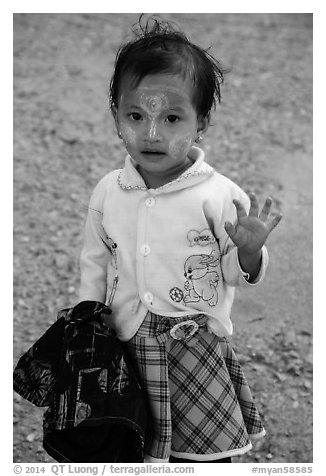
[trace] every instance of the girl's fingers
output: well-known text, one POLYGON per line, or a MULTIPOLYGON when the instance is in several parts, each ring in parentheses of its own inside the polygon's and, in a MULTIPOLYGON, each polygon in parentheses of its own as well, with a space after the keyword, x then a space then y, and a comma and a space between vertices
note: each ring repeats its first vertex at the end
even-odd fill
POLYGON ((281 220, 283 216, 282 214, 278 214, 280 215, 276 215, 271 221, 271 222, 267 224, 267 228, 269 233, 276 227, 281 220))
POLYGON ((237 215, 238 219, 239 221, 239 219, 247 216, 247 213, 243 205, 238 200, 234 199, 233 202, 236 208, 237 215))
MULTIPOLYGON (((250 216, 253 217, 257 217, 260 221, 264 222, 268 232, 269 233, 276 227, 282 218, 282 214, 276 215, 269 223, 268 220, 270 213, 273 200, 269 196, 265 201, 264 205, 259 215, 259 207, 257 199, 254 193, 249 193, 250 201, 250 206, 249 215, 247 214, 246 210, 240 201, 234 199, 233 202, 236 208, 237 218, 237 224, 243 218, 250 216)), ((225 223, 225 229, 230 237, 234 236, 236 232, 236 227, 229 222, 225 223)))
POLYGON ((259 208, 257 199, 255 194, 254 193, 250 193, 249 195, 250 201, 250 205, 249 216, 258 216, 258 214, 259 208))
POLYGON ((271 208, 272 204, 272 200, 269 196, 265 201, 264 205, 260 214, 259 217, 263 222, 266 222, 268 218, 271 208))
POLYGON ((236 231, 236 229, 234 225, 230 222, 226 221, 224 227, 227 233, 231 238, 235 235, 236 231))

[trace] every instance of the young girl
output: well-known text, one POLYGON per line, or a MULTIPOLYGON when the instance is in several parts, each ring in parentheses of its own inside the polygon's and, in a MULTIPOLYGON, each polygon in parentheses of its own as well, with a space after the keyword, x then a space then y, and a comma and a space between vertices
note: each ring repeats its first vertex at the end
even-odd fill
POLYGON ((282 216, 270 218, 271 200, 267 198, 260 214, 255 194, 248 197, 239 187, 206 163, 203 150, 193 144, 201 142, 210 122, 210 112, 220 98, 220 84, 223 80, 224 71, 216 60, 204 50, 190 42, 184 34, 165 22, 155 18, 140 29, 137 37, 119 50, 110 87, 111 108, 118 134, 128 152, 123 169, 110 172, 98 183, 91 197, 85 231, 85 241, 81 256, 81 283, 79 299, 101 301, 113 309, 109 325, 115 329, 120 340, 125 342, 136 363, 140 377, 147 392, 151 419, 145 444, 146 462, 231 462, 231 457, 250 451, 253 442, 262 437, 265 433, 240 366, 226 338, 232 334, 230 314, 236 286, 253 287, 263 279, 269 257, 263 244, 282 216))

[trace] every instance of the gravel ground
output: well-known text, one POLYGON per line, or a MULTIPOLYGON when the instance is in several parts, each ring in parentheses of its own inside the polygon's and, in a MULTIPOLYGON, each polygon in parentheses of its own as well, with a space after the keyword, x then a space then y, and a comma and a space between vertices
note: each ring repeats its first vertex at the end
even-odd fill
MULTIPOLYGON (((261 200, 267 195, 273 196, 276 210, 284 212, 282 223, 270 238, 269 247, 271 262, 267 278, 259 289, 238 293, 233 312, 235 331, 232 341, 242 362, 267 430, 267 437, 258 451, 249 453, 233 462, 312 463, 312 155, 312 14, 163 14, 179 22, 192 40, 205 47, 212 46, 212 51, 231 71, 222 90, 222 103, 218 108, 204 144, 208 162, 246 189, 255 191, 261 200)), ((56 310, 76 304, 79 277, 78 264, 87 205, 92 188, 106 172, 123 165, 124 154, 108 108, 107 90, 116 50, 137 18, 136 14, 73 14, 14 14, 14 362, 55 321, 56 310)), ((49 462, 53 460, 42 449, 42 409, 36 408, 14 393, 14 462, 49 462)))

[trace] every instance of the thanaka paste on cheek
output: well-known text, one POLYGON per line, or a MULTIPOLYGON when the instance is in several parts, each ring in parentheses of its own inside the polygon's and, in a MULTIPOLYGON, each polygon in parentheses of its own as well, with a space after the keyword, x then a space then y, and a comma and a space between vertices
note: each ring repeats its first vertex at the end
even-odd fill
POLYGON ((186 135, 172 139, 169 145, 169 154, 172 158, 176 159, 183 155, 186 157, 191 147, 192 143, 192 138, 191 134, 186 134, 186 135))
POLYGON ((136 144, 136 140, 137 138, 136 133, 132 128, 127 125, 123 124, 121 127, 121 132, 122 138, 126 146, 135 146, 136 144))

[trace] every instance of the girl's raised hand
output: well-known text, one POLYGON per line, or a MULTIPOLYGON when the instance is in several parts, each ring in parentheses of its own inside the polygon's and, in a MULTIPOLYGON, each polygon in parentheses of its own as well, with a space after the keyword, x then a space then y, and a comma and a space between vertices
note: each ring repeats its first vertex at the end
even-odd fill
POLYGON ((231 239, 241 253, 250 255, 256 253, 261 249, 271 232, 278 224, 282 218, 282 214, 279 214, 270 219, 269 218, 272 202, 272 198, 267 198, 260 213, 256 196, 253 192, 249 195, 250 201, 250 208, 248 216, 242 204, 237 200, 233 200, 237 213, 237 222, 234 226, 229 222, 225 222, 225 229, 231 239))

